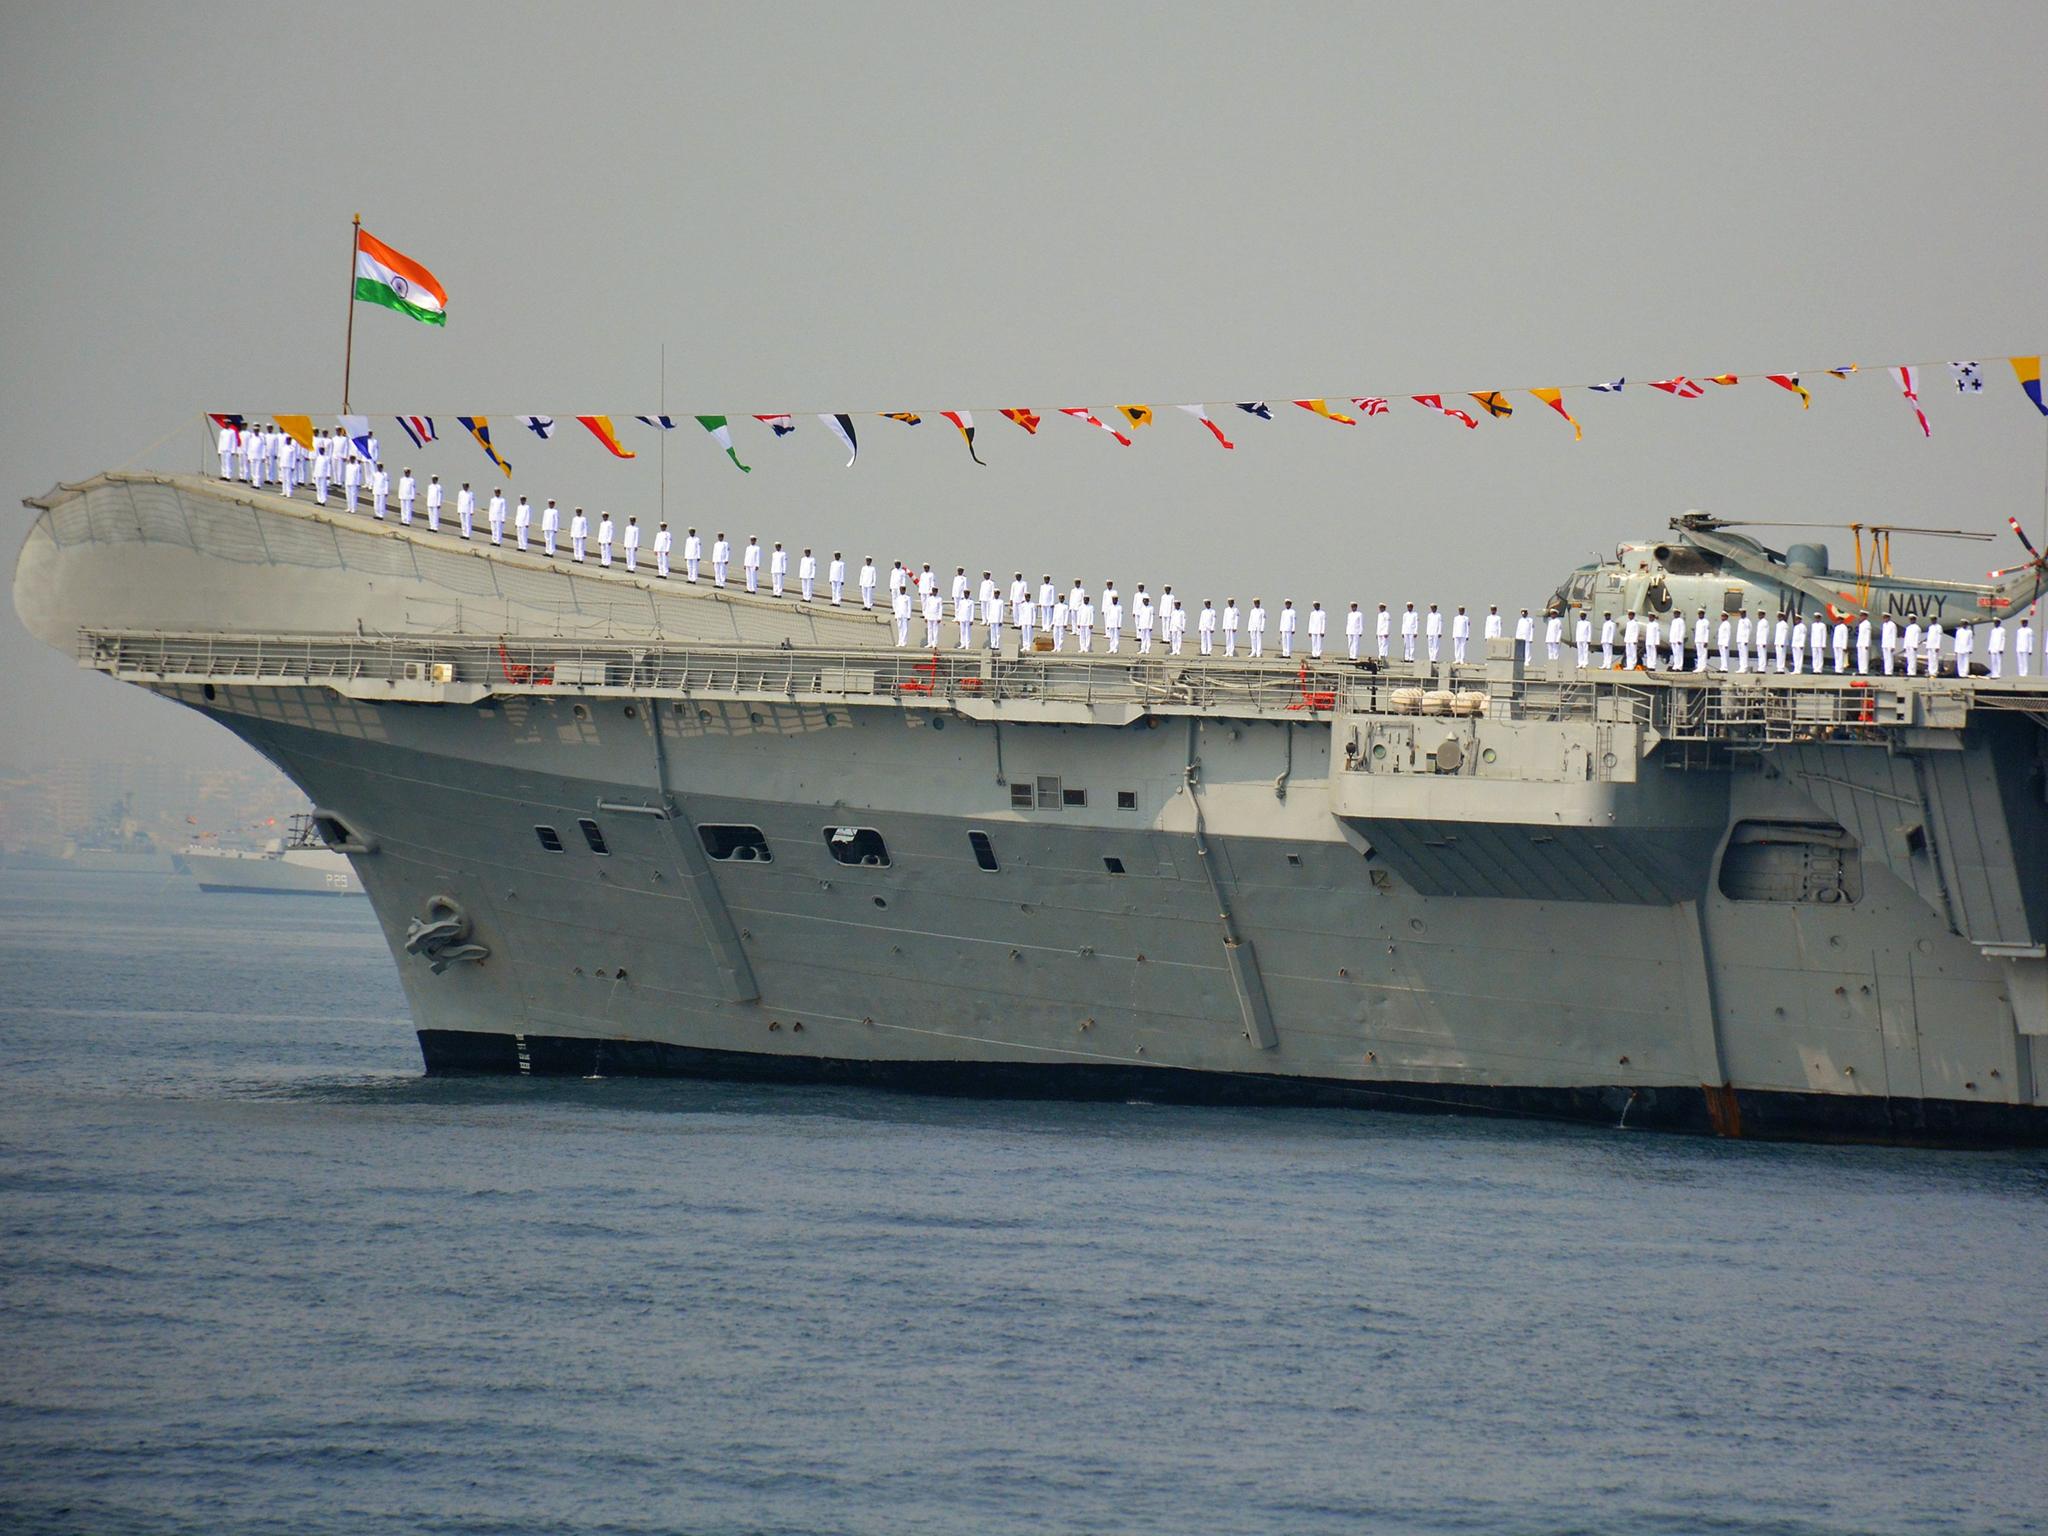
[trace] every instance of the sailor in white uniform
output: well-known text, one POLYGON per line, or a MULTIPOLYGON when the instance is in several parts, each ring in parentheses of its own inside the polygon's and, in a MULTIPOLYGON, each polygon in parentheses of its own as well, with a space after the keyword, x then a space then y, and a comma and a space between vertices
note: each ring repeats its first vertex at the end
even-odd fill
POLYGON ((601 511, 597 531, 600 565, 608 568, 612 563, 612 555, 615 539, 615 532, 612 518, 608 511, 601 511))
POLYGON ((239 444, 239 432, 231 425, 222 425, 217 440, 221 479, 228 481, 235 479, 235 466, 239 444))
POLYGON ((1938 677, 1942 652, 1943 626, 1938 616, 1931 619, 1923 632, 1925 671, 1930 678, 1938 677))
POLYGON ((1170 586, 1166 592, 1171 604, 1166 616, 1166 627, 1171 653, 1176 656, 1183 654, 1187 622, 1187 610, 1179 598, 1172 595, 1170 586))
POLYGON ((1661 623, 1652 615, 1646 614, 1643 619, 1645 666, 1647 670, 1654 671, 1658 669, 1659 660, 1658 655, 1661 632, 1661 623))
POLYGON ((1685 666, 1684 651, 1686 624, 1682 613, 1674 608, 1673 616, 1670 622, 1669 633, 1671 668, 1675 671, 1683 671, 1685 666))
POLYGON ((1496 605, 1490 605, 1488 614, 1484 620, 1482 634, 1483 640, 1489 643, 1504 637, 1504 622, 1496 605))
POLYGON ((715 536, 712 548, 712 564, 714 585, 722 590, 728 584, 728 574, 732 553, 730 544, 725 535, 720 531, 715 536))
POLYGON ((684 566, 687 580, 693 584, 698 580, 703 556, 703 543, 696 529, 692 526, 686 530, 683 548, 684 566))
MULTIPOLYGON (((1091 651, 1096 618, 1095 607, 1087 592, 1078 586, 1074 589, 1081 594, 1077 603, 1070 598, 1070 615, 1075 629, 1078 649, 1085 654, 1091 651)), ((999 603, 1001 599, 992 597, 990 602, 999 603)))
POLYGON ((1754 638, 1754 623, 1750 614, 1746 611, 1738 612, 1735 628, 1736 650, 1736 671, 1748 672, 1751 642, 1754 638))
POLYGON ((673 535, 666 521, 660 523, 653 541, 652 546, 656 559, 658 578, 665 579, 670 575, 670 558, 673 546, 673 535))
POLYGON ((457 500, 457 507, 461 538, 468 541, 472 535, 475 511, 475 496, 468 482, 464 482, 459 489, 457 500))
POLYGON ((1280 654, 1283 659, 1291 659, 1293 643, 1298 623, 1298 616, 1291 599, 1283 600, 1283 607, 1278 617, 1278 627, 1280 654))
MULTIPOLYGON (((1771 633, 1775 659, 1775 671, 1784 674, 1787 670, 1790 625, 1787 611, 1780 609, 1777 614, 1771 633)), ((1761 649, 1763 642, 1761 634, 1758 642, 1761 649)))
POLYGON ((417 491, 416 479, 409 467, 403 467, 398 484, 398 492, 400 515, 402 525, 411 526, 414 516, 414 508, 417 491))
POLYGON ((1734 636, 1735 624, 1733 618, 1724 611, 1716 630, 1716 643, 1720 670, 1725 674, 1733 670, 1731 651, 1734 636))
POLYGON ((1704 673, 1708 668, 1709 645, 1711 634, 1710 622, 1706 610, 1702 608, 1697 611, 1697 616, 1693 628, 1694 665, 1693 670, 1697 673, 1704 673))
POLYGON ((638 525, 636 515, 629 515, 628 523, 623 531, 622 538, 623 555, 627 571, 634 574, 637 570, 637 558, 642 540, 642 535, 638 525))
POLYGON ((2031 664, 2035 649, 2035 637, 2030 614, 2022 617, 2014 641, 2014 652, 2017 675, 2022 678, 2029 676, 2031 664))
POLYGON ((381 456, 381 447, 380 440, 373 431, 367 435, 365 447, 365 455, 368 461, 374 463, 379 461, 381 456))
POLYGON ((323 506, 327 505, 330 482, 331 463, 325 434, 316 437, 312 458, 312 476, 318 504, 323 506))
POLYGON ((1545 626, 1545 638, 1547 659, 1554 661, 1560 657, 1564 635, 1564 622, 1561 614, 1553 614, 1546 617, 1545 626))
POLYGON ((1602 657, 1602 669, 1611 670, 1614 666, 1614 648, 1617 635, 1616 621, 1611 613, 1605 613, 1603 617, 1601 629, 1602 657))
POLYGON ((1225 657, 1234 659, 1237 652, 1237 644, 1240 625, 1240 611, 1234 597, 1227 597, 1220 622, 1223 638, 1225 657))
POLYGON ((1640 637, 1640 623, 1635 612, 1629 609, 1626 615, 1624 630, 1625 658, 1625 670, 1636 671, 1639 661, 1640 637))
POLYGON ((1042 575, 1037 598, 1039 627, 1049 631, 1052 623, 1052 609, 1056 593, 1052 580, 1048 573, 1042 575))
POLYGON ((813 600, 818 571, 818 562, 812 550, 807 546, 800 556, 798 562, 798 577, 801 601, 808 603, 813 600))
POLYGON ((939 646, 944 617, 943 600, 934 587, 923 592, 921 600, 922 617, 924 622, 926 648, 936 650, 939 646))
POLYGON ((1974 647, 1975 633, 1973 625, 1966 622, 1957 624, 1952 633, 1952 640, 1955 674, 1959 677, 1969 676, 1971 667, 1971 657, 1974 647))
POLYGON ((1065 594, 1056 592, 1052 606, 1048 631, 1052 638, 1054 652, 1063 651, 1072 616, 1071 609, 1065 594))
POLYGON ((1515 628, 1515 639, 1518 644, 1520 659, 1525 666, 1531 661, 1534 638, 1534 627, 1529 610, 1525 608, 1520 611, 1515 628))
POLYGON ((1424 635, 1428 660, 1433 667, 1439 660, 1443 627, 1443 619, 1437 604, 1431 603, 1424 621, 1424 635))
POLYGON ((490 529, 490 541, 495 546, 503 546, 503 533, 506 517, 506 505, 501 487, 495 489, 487 507, 487 522, 490 529))
POLYGON ((371 488, 373 503, 373 513, 376 520, 386 520, 390 487, 390 477, 382 464, 379 462, 374 465, 371 478, 371 488))
POLYGON ((541 528, 546 556, 551 559, 557 554, 557 538, 560 527, 560 512, 555 500, 550 499, 541 514, 541 528))
POLYGON ((1401 629, 1403 660, 1412 663, 1416 658, 1416 642, 1420 627, 1420 621, 1412 602, 1408 602, 1401 618, 1401 629))
POLYGON ((757 594, 759 589, 759 580, 763 554, 758 543, 758 536, 750 536, 742 555, 743 576, 745 589, 749 594, 757 594))
POLYGON ((772 595, 778 598, 784 596, 786 579, 789 571, 789 556, 783 545, 779 541, 774 544, 769 557, 769 567, 772 595))
POLYGON ((977 604, 984 614, 983 622, 986 623, 986 613, 989 603, 998 597, 999 590, 991 571, 984 570, 976 591, 977 604))
POLYGON ((1578 669, 1587 670, 1592 662, 1590 656, 1593 634, 1593 627, 1589 610, 1581 608, 1577 611, 1574 629, 1578 669))
POLYGON ((1036 624, 1037 610, 1031 595, 1029 583, 1018 573, 1011 586, 1011 610, 1019 631, 1020 639, 1020 649, 1027 652, 1033 650, 1033 635, 1036 624))
POLYGON ((911 604, 908 588, 904 587, 893 591, 891 595, 891 611, 896 631, 896 642, 899 647, 907 646, 911 616, 911 604))
POLYGON ((1263 655, 1264 638, 1268 622, 1268 618, 1260 599, 1255 597, 1246 617, 1246 626, 1250 655, 1255 660, 1263 655))
POLYGON ((295 438, 280 432, 276 458, 279 489, 288 499, 292 494, 295 486, 303 481, 304 463, 304 451, 295 438))
POLYGON ((963 650, 971 648, 975 608, 974 601, 964 589, 953 601, 954 615, 958 628, 958 639, 956 648, 963 650))
POLYGON ((1922 631, 1917 615, 1910 615, 1902 636, 1902 650, 1904 665, 1904 675, 1910 677, 1917 675, 1918 659, 1921 651, 1922 631))
POLYGON ((1824 666, 1824 657, 1828 636, 1828 628, 1824 613, 1817 611, 1809 627, 1808 633, 1811 665, 1811 671, 1816 674, 1822 673, 1824 666))
POLYGON ((1384 662, 1390 655, 1392 628, 1392 618, 1386 605, 1382 602, 1378 607, 1375 619, 1375 640, 1378 659, 1384 662))
MULTIPOLYGON (((1322 659, 1329 618, 1318 600, 1312 603, 1307 620, 1307 632, 1311 659, 1322 659)), ((1432 605, 1432 616, 1436 612, 1432 605)))
POLYGON ((2003 623, 1992 623, 1987 636, 1987 655, 1990 678, 1997 679, 2002 677, 2003 665, 2007 644, 2006 632, 2003 623))
POLYGON ((988 600, 983 609, 983 620, 987 635, 988 648, 993 651, 1002 648, 1002 630, 1005 620, 1005 600, 998 590, 988 600))
POLYGON ((577 563, 584 563, 589 532, 589 522, 583 509, 579 507, 574 510, 571 518, 569 532, 573 560, 577 563))
POLYGON ((1846 619, 1838 614, 1831 628, 1830 635, 1834 672, 1838 675, 1846 674, 1849 666, 1850 629, 1846 619))
POLYGON ((1855 630, 1856 670, 1859 675, 1868 675, 1872 637, 1872 626, 1867 612, 1859 615, 1855 630))
POLYGON ((530 534, 533 515, 527 496, 523 492, 514 509, 513 521, 516 547, 523 552, 529 550, 530 534))
MULTIPOLYGON (((1198 643, 1200 654, 1206 657, 1212 655, 1218 616, 1212 601, 1205 599, 1197 618, 1198 643)), ((1352 648, 1352 655, 1356 657, 1356 642, 1352 648)), ((1352 612, 1357 612, 1355 603, 1352 612)))
POLYGON ((1889 676, 1894 674, 1899 638, 1899 630, 1895 615, 1886 613, 1880 629, 1880 650, 1883 674, 1889 676))
POLYGON ((431 477, 426 489, 427 523, 430 532, 439 533, 441 514, 445 499, 445 491, 436 475, 431 477))
MULTIPOLYGON (((1345 618, 1345 634, 1348 660, 1355 661, 1359 660, 1365 634, 1365 617, 1357 602, 1352 602, 1345 618)), ((1203 654, 1209 654, 1205 644, 1203 654)))
POLYGON ((1152 648, 1155 620, 1154 600, 1147 592, 1144 583, 1138 583, 1131 604, 1131 616, 1140 654, 1149 654, 1152 648))

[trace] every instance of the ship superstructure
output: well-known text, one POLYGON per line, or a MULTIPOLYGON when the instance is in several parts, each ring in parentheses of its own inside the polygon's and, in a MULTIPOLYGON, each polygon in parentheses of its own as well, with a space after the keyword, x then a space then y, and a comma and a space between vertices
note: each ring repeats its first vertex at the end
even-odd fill
POLYGON ((1118 1095, 1510 1113, 1735 1134, 1973 1144, 2048 1141, 2048 725, 2043 680, 1580 671, 1497 641, 1463 667, 895 649, 880 616, 544 562, 192 477, 117 474, 39 497, 15 592, 29 627, 85 664, 201 710, 250 742, 311 795, 325 842, 351 857, 393 948, 430 1070, 802 1078, 996 1094, 1118 1095))

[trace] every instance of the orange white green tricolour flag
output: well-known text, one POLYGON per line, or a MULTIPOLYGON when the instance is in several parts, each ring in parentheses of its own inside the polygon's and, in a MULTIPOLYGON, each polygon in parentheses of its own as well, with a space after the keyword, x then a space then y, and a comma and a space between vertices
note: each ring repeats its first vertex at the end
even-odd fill
POLYGON ((428 269, 358 229, 354 297, 358 300, 382 305, 434 326, 445 324, 446 292, 428 269))

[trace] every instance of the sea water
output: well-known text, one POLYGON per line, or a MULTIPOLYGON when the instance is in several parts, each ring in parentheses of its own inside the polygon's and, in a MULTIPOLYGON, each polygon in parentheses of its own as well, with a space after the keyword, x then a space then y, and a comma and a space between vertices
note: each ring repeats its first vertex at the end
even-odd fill
POLYGON ((363 900, 206 895, 170 878, 0 874, 0 1528, 46 1532, 1165 1532, 1842 1532, 2043 1529, 2048 1492, 2048 1158, 1767 1145, 1468 1118, 934 1100, 856 1091, 663 1082, 423 1079, 394 966, 363 900))

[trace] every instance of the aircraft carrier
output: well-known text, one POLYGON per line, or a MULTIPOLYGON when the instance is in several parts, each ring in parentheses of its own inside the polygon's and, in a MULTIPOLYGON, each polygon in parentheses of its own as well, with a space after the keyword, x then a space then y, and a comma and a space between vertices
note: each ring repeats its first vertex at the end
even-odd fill
POLYGON ((431 1073, 674 1074, 855 1083, 974 1094, 1325 1105, 1535 1117, 1738 1136, 1963 1145, 2048 1144, 2048 689, 2040 679, 1580 671, 1495 641, 1463 666, 896 649, 883 616, 570 564, 192 476, 113 472, 39 496, 13 588, 28 628, 87 667, 185 704, 239 735, 306 790, 325 841, 352 859, 392 949, 431 1073))

